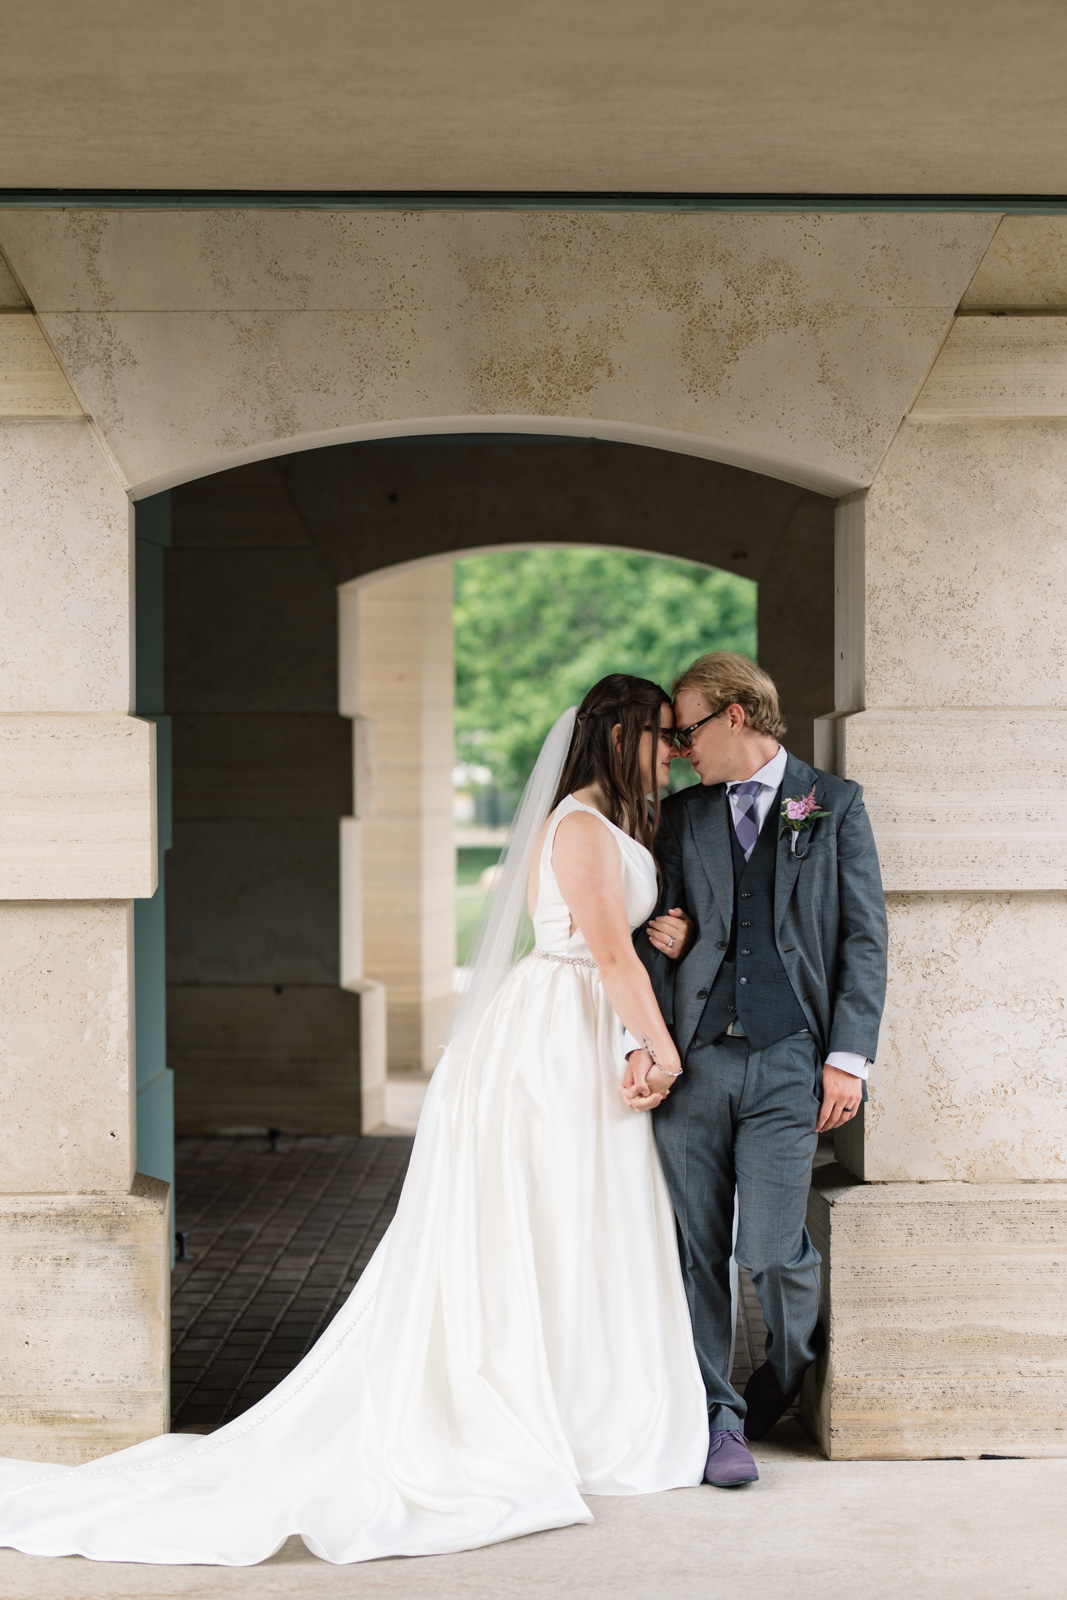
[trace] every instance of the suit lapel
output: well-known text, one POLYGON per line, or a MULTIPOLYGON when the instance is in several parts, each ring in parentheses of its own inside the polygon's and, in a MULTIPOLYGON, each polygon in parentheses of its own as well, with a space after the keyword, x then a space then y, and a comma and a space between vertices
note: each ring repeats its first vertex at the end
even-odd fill
MULTIPOLYGON (((800 873, 801 859, 791 852, 790 830, 783 827, 780 816, 768 816, 766 826, 775 826, 778 833, 774 901, 774 926, 777 937, 800 873)), ((789 754, 784 772, 782 788, 782 801, 809 793, 818 776, 813 769, 789 754)))
POLYGON ((709 883, 715 908, 721 916, 724 926, 728 931, 732 918, 733 894, 733 864, 728 830, 731 826, 724 785, 714 785, 703 789, 698 804, 687 807, 687 816, 699 859, 709 883))

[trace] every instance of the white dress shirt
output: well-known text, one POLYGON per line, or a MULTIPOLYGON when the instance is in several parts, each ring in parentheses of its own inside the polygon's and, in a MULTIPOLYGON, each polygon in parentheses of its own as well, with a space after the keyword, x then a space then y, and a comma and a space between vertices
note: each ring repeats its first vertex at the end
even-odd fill
MULTIPOLYGON (((760 782, 763 786, 754 799, 755 818, 761 831, 766 822, 776 794, 783 781, 789 753, 780 745, 774 756, 748 780, 737 780, 726 785, 733 821, 737 816, 737 801, 736 786, 739 781, 760 782)), ((831 1051, 824 1063, 864 1080, 868 1078, 870 1064, 868 1058, 856 1053, 844 1051, 831 1051)), ((626 1055, 641 1047, 629 1031, 624 1030, 624 1052, 626 1055)))

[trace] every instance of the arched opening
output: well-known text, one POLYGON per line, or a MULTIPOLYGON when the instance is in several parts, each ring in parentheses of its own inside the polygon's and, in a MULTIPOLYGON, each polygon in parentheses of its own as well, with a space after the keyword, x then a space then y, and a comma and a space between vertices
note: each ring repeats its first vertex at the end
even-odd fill
MULTIPOLYGON (((141 571, 157 585, 163 642, 156 704, 137 704, 170 728, 173 751, 173 842, 166 857, 166 1080, 175 1082, 177 1130, 188 1136, 259 1135, 275 1130, 342 1142, 374 1128, 383 1116, 385 1012, 393 989, 389 1033, 417 1036, 411 1066, 437 1041, 442 975, 389 973, 376 920, 367 916, 366 834, 375 827, 378 882, 424 952, 447 895, 434 899, 434 873, 454 880, 452 818, 430 813, 427 773, 435 760, 451 780, 451 643, 438 626, 449 608, 451 562, 459 555, 516 547, 595 546, 678 558, 742 575, 758 585, 759 656, 781 685, 793 749, 810 760, 812 719, 833 705, 833 502, 819 493, 731 465, 637 445, 571 438, 437 435, 339 445, 242 465, 171 490, 169 544, 160 536, 141 571), (380 665, 393 686, 380 718, 363 697, 370 672, 359 656, 368 610, 378 630, 380 665), (421 746, 390 778, 395 794, 383 788, 381 756, 398 737, 421 746), (397 676, 405 673, 410 725, 397 735, 397 676), (381 844, 383 809, 394 828, 394 844, 381 844), (408 596, 387 618, 381 605, 389 594, 408 596)), ((156 1012, 142 997, 142 972, 159 978, 163 890, 152 934, 138 939, 138 1004, 147 1020, 156 1012)), ((166 1147, 165 1113, 145 1094, 142 1148, 166 1147)), ((159 496, 138 509, 139 547, 162 522, 159 496)), ((384 1228, 397 1175, 393 1168, 375 1216, 384 1228)), ((176 1199, 179 1230, 192 1213, 179 1184, 176 1199)), ((374 1224, 357 1251, 374 1245, 374 1224)))

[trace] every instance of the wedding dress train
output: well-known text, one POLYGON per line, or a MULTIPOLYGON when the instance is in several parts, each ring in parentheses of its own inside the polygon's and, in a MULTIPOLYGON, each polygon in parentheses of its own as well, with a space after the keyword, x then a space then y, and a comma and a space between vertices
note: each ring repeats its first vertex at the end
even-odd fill
MULTIPOLYGON (((265 1400, 210 1436, 165 1435, 79 1467, 0 1461, 0 1543, 31 1553, 150 1563, 254 1564, 297 1533, 317 1556, 336 1563, 464 1550, 543 1529, 592 1520, 581 1495, 631 1495, 700 1483, 707 1449, 707 1414, 677 1254, 674 1218, 646 1115, 635 1115, 620 1101, 621 1029, 557 886, 550 859, 556 826, 579 803, 570 796, 557 810, 541 855, 535 951, 511 969, 465 1050, 450 1047, 431 1081, 397 1215, 348 1301, 302 1363, 265 1400)), ((616 828, 631 927, 648 917, 656 899, 656 869, 644 848, 616 828)))

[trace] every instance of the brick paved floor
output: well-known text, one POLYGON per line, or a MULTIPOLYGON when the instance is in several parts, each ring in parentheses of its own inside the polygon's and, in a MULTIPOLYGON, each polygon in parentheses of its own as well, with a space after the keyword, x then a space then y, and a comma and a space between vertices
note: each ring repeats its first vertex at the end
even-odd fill
POLYGON ((172 1426, 176 1429, 207 1429, 238 1415, 274 1387, 302 1358, 352 1289, 394 1214, 411 1147, 410 1139, 282 1135, 273 1151, 265 1138, 182 1137, 177 1142, 178 1223, 187 1237, 188 1259, 175 1264, 172 1301, 172 1426))
MULTIPOLYGON (((273 1151, 265 1138, 182 1137, 178 1140, 176 1181, 180 1226, 186 1235, 188 1258, 175 1264, 172 1301, 172 1426, 177 1430, 207 1430, 233 1418, 260 1399, 298 1363, 349 1294, 394 1214, 412 1143, 404 1137, 280 1136, 273 1151)), ((762 1359, 766 1332, 751 1283, 743 1273, 733 1379, 741 1385, 762 1359)))

